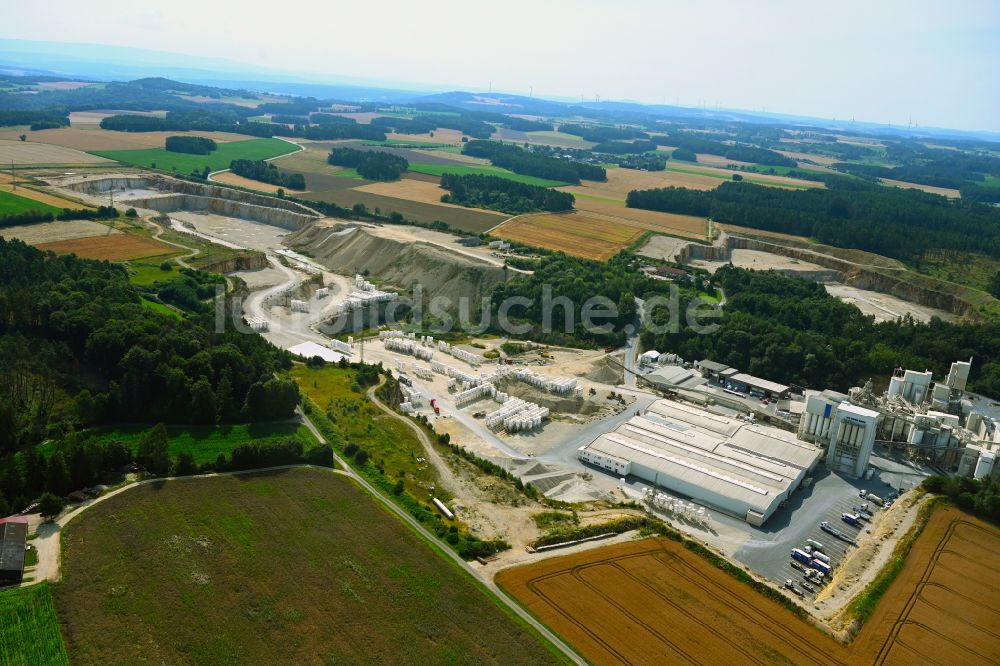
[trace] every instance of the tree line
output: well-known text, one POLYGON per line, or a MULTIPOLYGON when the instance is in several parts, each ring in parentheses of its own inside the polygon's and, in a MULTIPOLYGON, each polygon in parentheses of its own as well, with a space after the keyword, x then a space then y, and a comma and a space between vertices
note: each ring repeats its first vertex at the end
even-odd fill
POLYGON ((405 158, 385 151, 367 150, 361 150, 350 148, 333 148, 328 157, 328 163, 335 165, 355 168, 362 177, 371 180, 390 181, 399 179, 404 172, 408 170, 409 164, 405 158))
POLYGON ((237 159, 230 162, 230 170, 237 175, 254 180, 294 190, 303 190, 307 188, 304 175, 300 173, 283 172, 272 163, 262 160, 237 159))
POLYGON ((475 140, 466 143, 463 147, 462 154, 489 159, 491 164, 520 174, 569 183, 579 184, 582 179, 597 181, 607 181, 606 171, 602 166, 538 154, 511 144, 485 140, 475 140))
POLYGON ((862 181, 840 178, 827 181, 829 187, 795 191, 740 182, 725 182, 715 190, 699 191, 675 187, 630 192, 625 200, 629 207, 708 217, 723 223, 814 238, 820 242, 841 247, 860 249, 903 260, 919 258, 926 251, 943 249, 982 253, 1000 258, 1000 210, 985 205, 951 200, 941 196, 908 189, 886 187, 862 181))
POLYGON ((626 127, 614 127, 583 125, 575 123, 561 123, 558 131, 577 136, 594 143, 602 143, 615 141, 650 140, 649 134, 643 130, 626 127))
POLYGON ((489 209, 514 214, 543 211, 553 212, 571 210, 575 201, 573 194, 544 187, 522 183, 501 177, 489 175, 460 175, 444 173, 441 177, 441 187, 450 191, 440 199, 446 203, 453 203, 465 206, 489 209))
POLYGON ((41 125, 54 126, 69 126, 68 110, 62 109, 0 109, 0 127, 30 125, 32 130, 39 129, 41 125))
POLYGON ((797 161, 772 150, 744 144, 733 144, 697 137, 685 134, 672 134, 665 137, 657 136, 652 139, 660 145, 676 146, 679 150, 683 150, 684 157, 678 156, 676 150, 673 155, 675 159, 682 159, 686 161, 698 161, 690 158, 690 154, 701 153, 721 156, 731 160, 748 162, 770 166, 778 166, 797 167, 797 161))
MULTIPOLYGON (((656 334, 647 330, 642 333, 643 347, 677 353, 689 360, 710 359, 774 381, 817 389, 830 388, 841 392, 862 384, 870 377, 886 379, 897 366, 932 370, 937 377, 945 375, 953 361, 975 357, 968 388, 994 398, 1000 398, 1000 323, 994 321, 971 324, 948 323, 936 318, 925 324, 909 318, 876 323, 871 316, 829 294, 823 285, 773 272, 760 272, 725 266, 718 270, 713 278, 726 295, 727 301, 716 333, 703 335, 683 326, 677 333, 656 334)), ((681 312, 685 311, 691 296, 681 295, 681 312)))
POLYGON ((165 139, 165 150, 173 152, 201 155, 207 155, 216 149, 217 145, 214 140, 207 138, 195 136, 170 136, 165 139))
POLYGON ((117 218, 119 214, 116 208, 109 206, 100 206, 95 209, 63 209, 57 213, 30 210, 23 213, 16 213, 0 215, 0 228, 19 225, 46 222, 57 220, 73 220, 88 219, 93 220, 117 218))

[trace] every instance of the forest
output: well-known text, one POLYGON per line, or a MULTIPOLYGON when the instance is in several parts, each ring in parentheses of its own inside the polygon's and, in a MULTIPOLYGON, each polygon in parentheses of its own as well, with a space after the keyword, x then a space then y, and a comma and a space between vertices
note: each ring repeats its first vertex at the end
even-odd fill
POLYGON ((274 165, 264 160, 256 160, 238 159, 230 162, 230 170, 237 175, 254 180, 294 190, 304 190, 306 186, 305 177, 300 173, 283 172, 274 165))
MULTIPOLYGON (((125 268, 115 264, 44 253, 21 242, 0 239, 0 474, 10 473, 15 452, 86 426, 122 422, 213 423, 272 419, 290 416, 298 400, 297 387, 289 380, 274 379, 275 371, 290 367, 290 357, 257 335, 238 332, 229 324, 218 333, 212 313, 193 313, 180 320, 142 307, 138 293, 130 283, 125 268)), ((0 493, 9 505, 28 500, 5 476, 0 484, 0 493)))
MULTIPOLYGON (((692 136, 686 132, 663 137, 655 137, 655 141, 662 145, 676 146, 680 150, 684 150, 686 156, 690 153, 701 153, 721 156, 731 160, 748 162, 770 166, 778 166, 797 167, 797 161, 772 150, 743 144, 730 144, 692 136)), ((679 157, 675 150, 674 158, 689 161, 697 161, 686 157, 679 157)))
POLYGON ((646 140, 650 138, 648 134, 642 130, 630 128, 582 125, 573 123, 564 123, 559 125, 559 131, 565 133, 574 135, 595 143, 599 143, 615 141, 646 140))
POLYGON ((487 175, 458 175, 446 173, 441 176, 441 187, 450 191, 441 197, 442 202, 501 211, 512 214, 546 211, 551 212, 571 210, 576 199, 572 194, 538 186, 521 183, 502 177, 487 175))
MULTIPOLYGON (((987 176, 1000 177, 1000 157, 977 151, 962 151, 943 148, 931 148, 918 141, 887 142, 885 149, 885 159, 897 166, 888 166, 840 162, 833 164, 834 168, 857 176, 871 179, 884 178, 924 184, 932 186, 959 189, 966 185, 981 185, 987 176)), ((983 189, 1000 191, 1000 187, 988 188, 983 189)))
MULTIPOLYGON (((885 380, 897 366, 932 370, 938 377, 946 374, 952 361, 975 357, 968 388, 996 399, 1000 397, 1000 322, 965 324, 949 323, 936 318, 924 325, 909 318, 878 323, 855 307, 829 294, 821 284, 772 272, 758 272, 723 265, 713 278, 727 297, 718 332, 702 335, 683 325, 678 333, 656 334, 647 330, 642 333, 642 346, 677 353, 689 360, 710 359, 771 380, 807 388, 845 391, 871 377, 885 380)), ((689 297, 682 295, 681 311, 689 297)))
POLYGON ((63 209, 57 213, 37 211, 0 215, 0 228, 19 225, 60 220, 95 219, 113 219, 118 217, 118 212, 115 208, 108 206, 100 206, 96 209, 63 209))
POLYGON ((165 141, 165 150, 175 152, 202 155, 209 154, 217 148, 217 143, 213 140, 208 138, 193 136, 168 136, 165 141))
POLYGON ((533 176, 550 180, 579 184, 581 179, 596 181, 607 181, 606 170, 601 166, 538 154, 511 144, 505 144, 497 141, 473 140, 464 144, 462 152, 467 155, 489 159, 494 166, 505 168, 518 174, 533 176))
POLYGON ((626 202, 629 207, 710 217, 719 222, 745 227, 809 237, 821 242, 840 247, 860 249, 902 260, 917 259, 929 250, 952 250, 981 253, 1000 258, 1000 209, 909 189, 893 188, 842 177, 828 180, 826 189, 788 190, 740 182, 724 182, 716 190, 700 191, 673 187, 629 192, 626 202))
POLYGON ((367 150, 360 150, 349 148, 333 148, 328 157, 328 163, 335 165, 355 168, 359 175, 369 180, 387 181, 398 180, 409 167, 408 161, 404 158, 385 151, 367 150))
POLYGON ((36 129, 39 124, 43 124, 55 126, 69 126, 68 111, 56 109, 46 110, 18 110, 0 109, 0 127, 30 125, 32 130, 36 129))

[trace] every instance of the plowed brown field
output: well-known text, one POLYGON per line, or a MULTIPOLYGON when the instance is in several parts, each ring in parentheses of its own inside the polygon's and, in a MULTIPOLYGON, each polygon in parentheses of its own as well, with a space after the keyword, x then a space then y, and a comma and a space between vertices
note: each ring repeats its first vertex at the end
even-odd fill
MULTIPOLYGON (((646 230, 695 239, 705 238, 705 219, 690 216, 626 209, 620 209, 628 212, 653 213, 649 216, 640 215, 641 219, 629 219, 593 210, 582 210, 569 213, 555 214, 547 213, 523 215, 512 219, 490 232, 493 236, 590 259, 607 260, 639 238, 646 230)), ((597 208, 601 207, 601 202, 582 202, 597 208)), ((607 210, 615 212, 614 206, 608 206, 607 210)))
POLYGON ((903 569, 856 640, 846 647, 773 601, 751 590, 677 543, 662 538, 638 541, 551 559, 499 573, 496 581, 594 663, 791 664, 1000 664, 1000 530, 952 509, 937 510, 913 547, 903 569))
POLYGON ((75 254, 83 258, 114 261, 135 259, 168 254, 174 252, 175 248, 156 241, 137 236, 125 234, 111 234, 46 243, 36 245, 37 249, 53 251, 58 254, 75 254))

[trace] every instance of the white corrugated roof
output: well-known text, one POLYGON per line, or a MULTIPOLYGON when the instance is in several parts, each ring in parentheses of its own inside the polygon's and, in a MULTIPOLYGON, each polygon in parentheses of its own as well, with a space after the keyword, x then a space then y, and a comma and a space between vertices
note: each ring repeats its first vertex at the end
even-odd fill
POLYGON ((670 478, 704 489, 706 501, 733 499, 763 513, 769 513, 777 499, 785 494, 793 481, 806 469, 812 466, 820 455, 819 449, 777 429, 749 424, 715 415, 691 406, 667 400, 658 400, 650 406, 647 415, 633 417, 611 432, 601 435, 584 448, 618 459, 626 460, 656 470, 661 485, 671 487, 670 478))

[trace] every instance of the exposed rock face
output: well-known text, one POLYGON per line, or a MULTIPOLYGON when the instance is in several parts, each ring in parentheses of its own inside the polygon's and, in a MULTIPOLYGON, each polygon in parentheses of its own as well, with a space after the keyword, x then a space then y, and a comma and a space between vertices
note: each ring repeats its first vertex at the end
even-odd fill
POLYGON ((265 268, 269 265, 266 257, 263 253, 255 252, 248 255, 242 255, 219 261, 215 261, 200 268, 203 270, 223 274, 227 274, 238 271, 244 271, 261 269, 265 268))
MULTIPOLYGON (((451 252, 440 246, 425 242, 406 242, 377 235, 379 230, 365 227, 311 225, 285 238, 285 244, 294 249, 304 251, 333 271, 343 274, 365 273, 408 293, 413 284, 420 284, 426 297, 446 297, 452 299, 452 305, 457 307, 459 298, 467 297, 473 323, 479 320, 481 299, 488 296, 494 285, 509 279, 508 270, 459 252, 451 252)), ((448 311, 455 312, 454 307, 445 307, 448 311)))
POLYGON ((251 220, 296 231, 315 219, 314 216, 266 206, 255 205, 232 200, 187 194, 169 194, 142 198, 136 198, 124 200, 128 205, 165 212, 184 211, 207 212, 228 217, 234 217, 251 220))
POLYGON ((319 216, 316 212, 305 206, 279 198, 232 189, 215 185, 196 183, 151 174, 147 175, 115 175, 104 177, 66 179, 54 184, 93 197, 114 192, 120 193, 120 204, 166 212, 183 210, 208 212, 229 217, 239 217, 296 231, 319 216))

